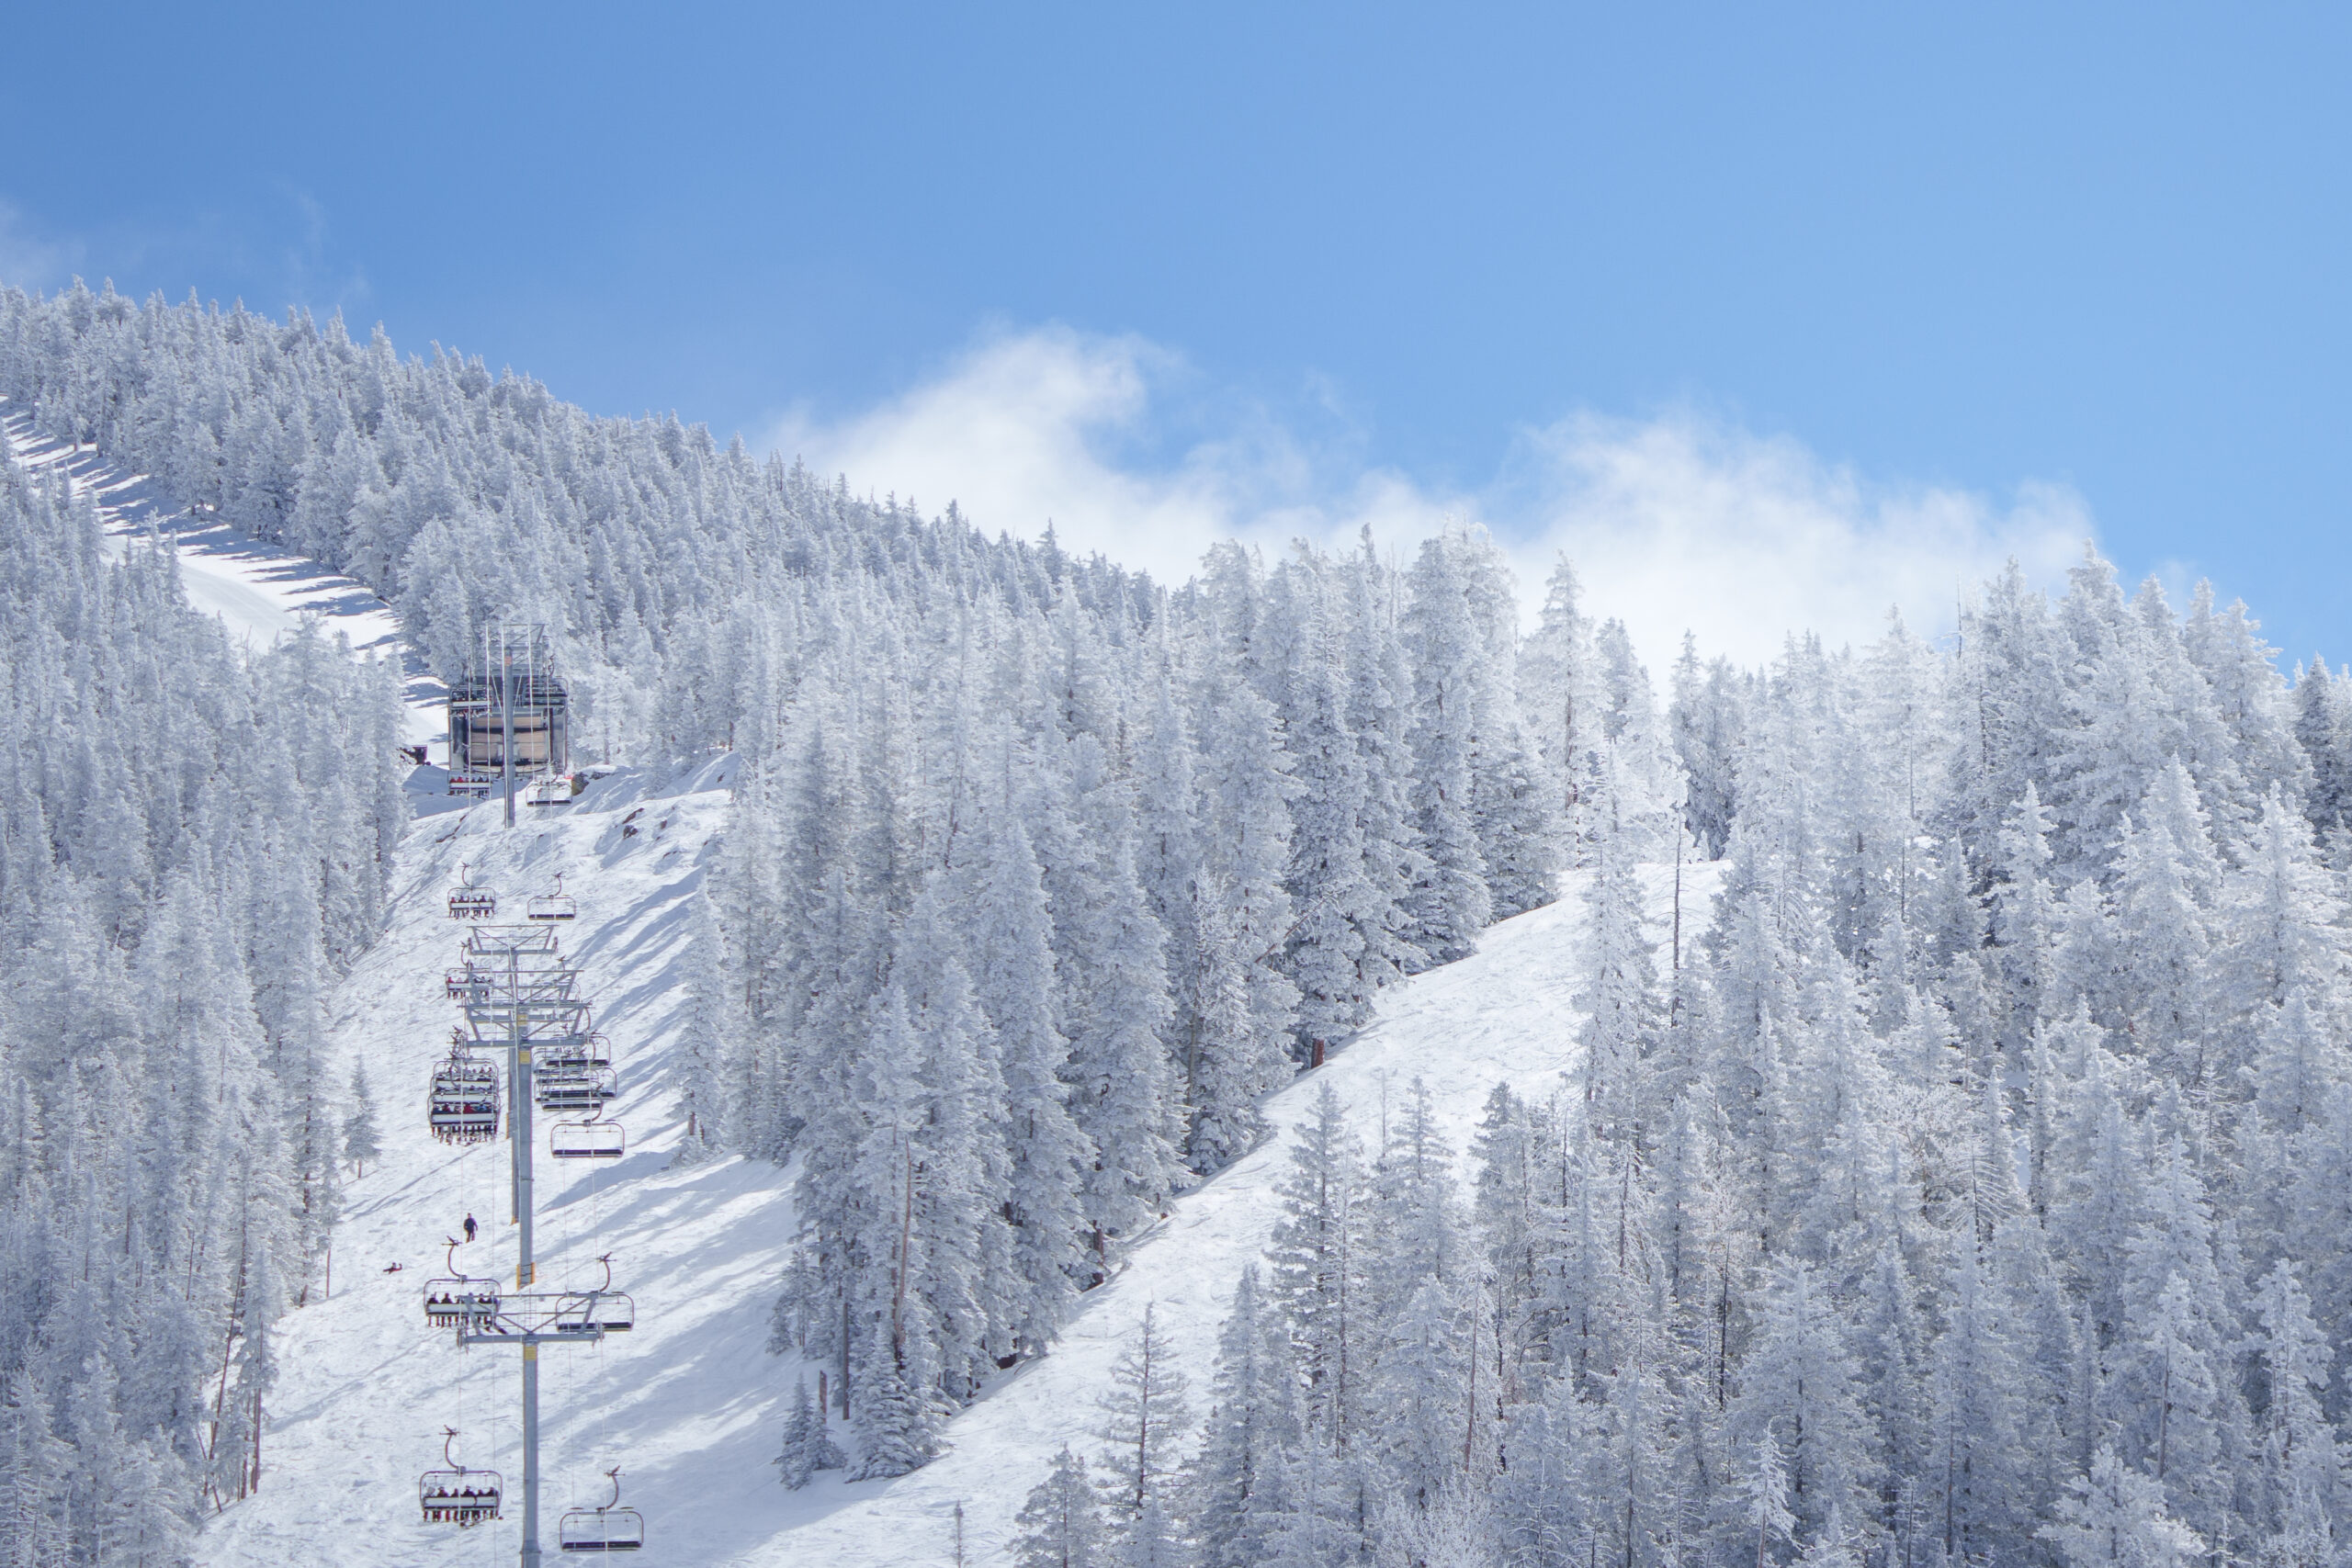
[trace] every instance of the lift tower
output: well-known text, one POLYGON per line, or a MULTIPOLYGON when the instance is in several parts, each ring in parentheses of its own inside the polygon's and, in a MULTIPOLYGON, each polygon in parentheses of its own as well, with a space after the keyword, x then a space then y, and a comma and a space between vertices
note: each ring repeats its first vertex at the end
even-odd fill
MULTIPOLYGON (((468 1277, 456 1268, 456 1243, 451 1243, 449 1277, 428 1281, 424 1294, 426 1321, 435 1329, 454 1329, 457 1345, 518 1348, 522 1363, 522 1568, 538 1568, 538 1363, 541 1346, 593 1344, 635 1325, 631 1297, 613 1289, 609 1256, 601 1285, 590 1290, 540 1290, 534 1246, 534 1106, 599 1110, 615 1090, 610 1046, 590 1027, 590 1003, 580 992, 580 972, 560 955, 556 926, 537 913, 529 924, 474 926, 464 943, 461 965, 445 976, 446 990, 463 1009, 459 1051, 502 1051, 507 1061, 514 1221, 517 1224, 518 1258, 513 1291, 497 1280, 468 1277)), ((568 1551, 630 1551, 641 1545, 644 1528, 635 1510, 619 1507, 616 1490, 613 1505, 566 1516, 560 1545, 568 1551)), ((439 1515, 428 1499, 427 1522, 455 1517, 445 1503, 439 1515)))
POLYGON ((485 626, 467 667, 452 683, 448 709, 449 792, 479 797, 503 793, 505 825, 514 826, 518 786, 531 804, 569 804, 571 790, 561 782, 569 770, 570 694, 555 674, 549 640, 544 626, 494 622, 485 626))

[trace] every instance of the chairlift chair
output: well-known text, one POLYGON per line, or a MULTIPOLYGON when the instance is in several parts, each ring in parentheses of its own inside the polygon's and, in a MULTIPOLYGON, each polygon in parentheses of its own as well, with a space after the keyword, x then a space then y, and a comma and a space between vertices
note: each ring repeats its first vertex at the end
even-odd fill
POLYGON ((538 1045, 535 1052, 535 1060, 548 1077, 563 1077, 612 1067, 614 1059, 609 1039, 601 1033, 591 1032, 586 1034, 572 1034, 538 1045))
POLYGON ((450 1055, 434 1073, 428 1093, 428 1123, 433 1135, 441 1142, 463 1145, 489 1141, 497 1135, 499 1123, 499 1080, 495 1066, 474 1058, 462 1040, 453 1045, 450 1055))
POLYGON ((562 893, 562 874, 558 873, 552 892, 533 897, 526 902, 526 919, 532 921, 552 921, 570 920, 576 918, 576 901, 562 893))
POLYGON ((493 890, 471 883, 469 865, 461 863, 459 886, 449 892, 447 910, 452 919, 487 919, 495 916, 496 897, 493 890))
POLYGON ((617 1159, 626 1150, 626 1133, 621 1123, 601 1120, 601 1104, 583 1120, 557 1122, 551 1131, 551 1152, 556 1158, 617 1159))
POLYGON ((555 1334, 589 1336, 628 1331, 635 1325, 633 1298, 612 1288, 611 1253, 598 1256, 596 1260, 604 1269, 603 1285, 588 1291, 567 1291, 559 1295, 552 1330, 555 1334))
POLYGON ((456 1238, 449 1239, 447 1259, 448 1276, 427 1280, 424 1288, 424 1307, 428 1325, 434 1328, 486 1331, 493 1325, 501 1303, 496 1280, 464 1276, 455 1260, 456 1238))
POLYGON ((469 965, 445 972, 445 987, 447 998, 456 1001, 486 1004, 490 999, 492 988, 491 977, 469 965))
POLYGON ((469 1468, 456 1461, 450 1450, 457 1430, 445 1427, 445 1457, 447 1468, 427 1471, 420 1479, 419 1491, 424 1522, 455 1524, 462 1528, 499 1519, 503 1479, 497 1471, 469 1468))
POLYGON ((535 807, 559 807, 571 805, 576 791, 573 777, 568 774, 553 773, 540 776, 530 784, 525 795, 526 804, 535 807))
POLYGON ((559 1542, 560 1550, 569 1552, 634 1551, 641 1549, 644 1541, 644 1522, 638 1509, 619 1506, 618 1467, 606 1472, 613 1484, 612 1502, 596 1507, 567 1510, 559 1521, 559 1542))
POLYGON ((563 1071, 536 1079, 536 1099, 541 1110, 592 1111, 616 1094, 615 1077, 610 1068, 591 1068, 563 1071))

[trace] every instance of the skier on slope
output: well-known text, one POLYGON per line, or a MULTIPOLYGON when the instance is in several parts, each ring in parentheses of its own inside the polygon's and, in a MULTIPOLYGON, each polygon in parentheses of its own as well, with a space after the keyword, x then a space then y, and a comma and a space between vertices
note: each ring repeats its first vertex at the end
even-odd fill
POLYGON ((474 1217, 469 1213, 462 1224, 466 1240, 469 1244, 476 1238, 477 1223, 474 1217))

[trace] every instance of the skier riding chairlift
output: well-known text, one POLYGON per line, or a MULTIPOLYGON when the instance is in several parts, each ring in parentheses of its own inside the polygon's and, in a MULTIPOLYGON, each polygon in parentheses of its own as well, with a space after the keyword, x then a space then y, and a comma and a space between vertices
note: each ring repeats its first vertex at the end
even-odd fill
POLYGON ((445 1427, 445 1458, 449 1468, 426 1472, 419 1483, 419 1494, 424 1523, 454 1523, 463 1528, 499 1518, 503 1480, 496 1471, 470 1469, 455 1461, 451 1449, 457 1430, 445 1427))
POLYGON ((493 890, 474 885, 469 877, 469 864, 460 863, 460 885, 449 893, 447 902, 448 916, 454 919, 487 919, 495 916, 496 897, 493 890))

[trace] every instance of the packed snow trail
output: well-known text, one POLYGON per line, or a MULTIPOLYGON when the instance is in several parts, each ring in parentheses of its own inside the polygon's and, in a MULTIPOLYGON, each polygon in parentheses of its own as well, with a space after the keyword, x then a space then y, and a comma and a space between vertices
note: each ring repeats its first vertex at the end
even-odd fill
POLYGON ((184 592, 194 608, 221 620, 232 638, 263 649, 297 627, 305 615, 317 615, 329 635, 341 631, 357 654, 401 657, 410 716, 406 739, 413 745, 442 738, 444 689, 403 643, 394 612, 369 588, 311 559, 168 502, 154 481, 107 464, 93 448, 61 443, 37 433, 30 412, 0 395, 0 443, 17 462, 30 471, 66 480, 75 493, 96 503, 107 536, 107 547, 118 558, 129 540, 154 532, 174 540, 184 592))
POLYGON ((330 1067, 339 1086, 360 1060, 374 1089, 384 1148, 380 1162, 349 1185, 335 1237, 333 1295, 288 1313, 277 1325, 280 1379, 270 1398, 260 1493, 214 1519, 194 1553, 203 1564, 317 1564, 359 1553, 382 1565, 512 1562, 519 1521, 519 1359, 498 1347, 461 1350, 423 1319, 422 1292, 469 1213, 482 1224, 481 1239, 458 1251, 465 1273, 514 1279, 506 1141, 455 1149, 433 1140, 424 1120, 424 1088, 458 1017, 440 983, 469 928, 446 917, 446 897, 464 862, 499 895, 498 920, 520 919, 526 896, 547 890, 560 872, 580 915, 558 929, 563 953, 582 965, 598 1027, 615 1042, 621 1092, 607 1112, 627 1126, 631 1146, 620 1161, 555 1161, 538 1133, 537 1246, 547 1289, 599 1282, 598 1255, 611 1252, 616 1287, 634 1296, 638 1326, 596 1347, 550 1347, 542 1356, 542 1540, 551 1552, 561 1509, 600 1500, 605 1469, 622 1466, 625 1497, 653 1520, 648 1562, 727 1562, 774 1532, 773 1510, 741 1509, 737 1500, 753 1487, 783 1498, 765 1462, 775 1448, 789 1383, 762 1348, 792 1222, 784 1172, 736 1158, 670 1169, 678 1128, 671 1071, 685 1013, 682 964, 695 928, 695 899, 729 808, 725 759, 666 785, 628 772, 596 780, 572 807, 536 813, 506 831, 497 802, 413 822, 402 842, 389 929, 336 992, 330 1067), (439 1463, 443 1426, 458 1427, 457 1458, 505 1473, 506 1519, 463 1530, 421 1523, 416 1476, 439 1463))
MULTIPOLYGON (((519 1529, 519 1367, 496 1348, 462 1352, 423 1321, 422 1291, 469 1213, 483 1226, 461 1268, 512 1279, 514 1255, 504 1140, 459 1150, 434 1142, 424 1123, 423 1090, 458 1015, 440 985, 466 931, 445 912, 461 862, 499 892, 503 920, 561 872, 581 912, 560 934, 619 1051, 621 1093, 609 1113, 629 1129, 630 1153, 617 1163, 536 1161, 542 1280, 556 1287, 601 1281, 598 1254, 613 1253, 616 1286, 635 1297, 639 1326, 599 1346, 551 1349, 542 1362, 542 1544, 551 1551, 561 1510, 602 1498, 604 1469, 621 1465, 626 1500, 647 1515, 650 1564, 949 1564, 960 1503, 967 1563, 1008 1562, 1013 1516, 1064 1443, 1091 1459, 1111 1367, 1152 1303, 1182 1368, 1204 1396, 1237 1274, 1268 1245, 1294 1134, 1325 1081, 1338 1089, 1369 1149, 1415 1076, 1428 1083, 1443 1134, 1461 1155, 1497 1080, 1538 1096, 1574 1061, 1582 908, 1572 878, 1561 902, 1489 929, 1474 956, 1387 992, 1374 1022, 1328 1064, 1268 1101, 1274 1138, 1176 1203, 1078 1310, 1046 1357, 1013 1370, 950 1425, 943 1457, 895 1482, 848 1484, 837 1471, 786 1493, 771 1464, 799 1364, 763 1352, 793 1229, 789 1172, 736 1158, 670 1169, 679 1128, 670 1072, 686 1007, 683 976, 694 900, 729 812, 725 760, 676 779, 624 772, 596 781, 571 807, 535 813, 509 832, 497 802, 468 808, 435 794, 442 770, 419 769, 386 932, 337 989, 329 1069, 339 1088, 365 1063, 381 1128, 382 1159, 346 1188, 329 1294, 288 1312, 276 1326, 280 1374, 269 1402, 261 1491, 209 1520, 193 1552, 198 1564, 304 1567, 361 1554, 385 1566, 512 1562, 519 1529), (458 1427, 458 1459, 506 1475, 507 1518, 464 1530, 420 1522, 415 1479, 440 1462, 442 1427, 458 1427)), ((152 531, 172 537, 188 600, 249 645, 265 648, 313 615, 363 653, 403 658, 413 742, 441 739, 443 691, 401 643, 390 609, 361 583, 163 501, 153 483, 34 432, 29 415, 0 400, 0 438, 17 462, 62 477, 97 505, 112 549, 152 531)), ((1696 930, 1715 876, 1700 866, 1684 873, 1685 930, 1696 930)), ((1664 917, 1671 871, 1655 870, 1650 907, 1664 917)))
MULTIPOLYGON (((462 861, 499 892, 502 919, 560 872, 581 906, 561 947, 585 965, 600 1023, 618 1045, 628 1156, 584 1173, 540 1158, 540 1249, 551 1281, 594 1283, 603 1251, 638 1307, 638 1327, 598 1347, 549 1349, 543 1363, 543 1545, 565 1505, 595 1500, 603 1470, 621 1465, 625 1499, 646 1514, 649 1564, 949 1564, 956 1505, 964 1506, 967 1562, 1005 1563, 1015 1512, 1063 1443, 1091 1456, 1110 1368, 1152 1303, 1183 1369, 1204 1395, 1217 1332, 1239 1269, 1267 1246, 1294 1131, 1325 1081, 1338 1089, 1369 1146, 1417 1075, 1429 1085, 1445 1136, 1463 1154, 1495 1081, 1541 1095, 1574 1060, 1583 907, 1575 896, 1489 930, 1477 954, 1388 992, 1377 1021, 1328 1063, 1270 1100, 1275 1138, 1190 1194, 1130 1249, 1111 1282, 1088 1295, 1048 1354, 1011 1372, 948 1427, 948 1450, 925 1469, 888 1483, 847 1483, 839 1471, 786 1493, 772 1467, 797 1365, 763 1349, 794 1225, 787 1171, 738 1158, 670 1169, 678 1127, 669 1074, 684 1015, 683 975, 692 905, 729 812, 725 761, 667 785, 631 773, 598 780, 574 806, 503 830, 495 803, 413 823, 402 843, 389 929, 336 994, 334 1073, 367 1062, 383 1130, 383 1161, 349 1187, 335 1245, 334 1293, 283 1318, 260 1492, 210 1523, 195 1555, 204 1565, 312 1565, 359 1550, 386 1566, 512 1562, 518 1537, 516 1359, 492 1348, 461 1351, 423 1322, 420 1292, 468 1212, 485 1224, 463 1265, 469 1273, 513 1275, 504 1142, 458 1151, 432 1141, 423 1121, 422 1090, 457 1014, 439 984, 465 933, 444 907, 462 861), (508 1518, 464 1531, 419 1522, 415 1477, 438 1462, 442 1426, 458 1427, 458 1457, 505 1473, 508 1518)), ((1714 885, 1708 867, 1685 871, 1686 931, 1714 885)), ((1653 874, 1653 908, 1664 915, 1670 871, 1653 874)))
MULTIPOLYGON (((1489 928, 1474 956, 1424 974, 1384 995, 1377 1019, 1320 1070, 1302 1076, 1266 1103, 1275 1137, 1173 1204, 1169 1217, 1136 1244, 1112 1281, 1086 1297, 1046 1356, 1016 1370, 948 1427, 949 1451, 922 1469, 889 1483, 844 1483, 840 1472, 820 1473, 801 1495, 826 1507, 822 1515, 782 1532, 746 1563, 870 1568, 954 1563, 954 1509, 964 1506, 965 1561, 989 1568, 1010 1563, 1014 1516, 1064 1443, 1091 1461, 1102 1446, 1100 1400, 1117 1356, 1135 1340, 1147 1304, 1193 1388, 1196 1414, 1204 1414, 1218 1332, 1243 1265, 1261 1258, 1281 1210, 1275 1188, 1286 1173, 1295 1135, 1326 1082, 1339 1092, 1369 1154, 1377 1153, 1383 1114, 1397 1110, 1416 1076, 1427 1084, 1442 1134, 1466 1165, 1470 1139, 1496 1082, 1541 1098, 1575 1061, 1582 1012, 1576 1005, 1586 915, 1578 878, 1570 877, 1559 902, 1489 928)), ((1718 869, 1703 865, 1682 870, 1683 931, 1701 930, 1718 869)), ((1652 867, 1645 874, 1648 906, 1664 945, 1674 872, 1652 867)))

